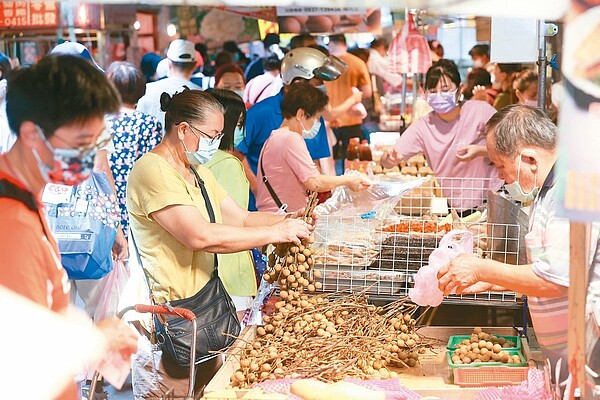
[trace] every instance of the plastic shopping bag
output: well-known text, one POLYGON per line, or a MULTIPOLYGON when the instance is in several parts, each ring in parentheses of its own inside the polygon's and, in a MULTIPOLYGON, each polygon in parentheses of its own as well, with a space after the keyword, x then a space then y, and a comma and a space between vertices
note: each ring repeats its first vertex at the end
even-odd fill
POLYGON ((439 289, 437 275, 439 269, 447 264, 456 257, 461 254, 473 254, 473 236, 471 232, 466 230, 452 230, 445 235, 441 240, 438 247, 430 255, 428 264, 419 269, 415 277, 414 288, 409 289, 409 297, 415 303, 421 306, 436 306, 440 305, 443 299, 443 292, 439 289))
POLYGON ((113 263, 113 269, 102 281, 102 288, 94 314, 94 321, 97 322, 108 318, 117 314, 120 299, 126 285, 130 277, 129 271, 122 260, 115 260, 113 263))

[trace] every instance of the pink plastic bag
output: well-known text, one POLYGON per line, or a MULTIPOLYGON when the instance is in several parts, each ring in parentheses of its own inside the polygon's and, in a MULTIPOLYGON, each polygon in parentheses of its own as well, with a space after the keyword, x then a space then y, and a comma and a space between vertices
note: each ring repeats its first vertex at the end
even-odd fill
POLYGON ((437 275, 439 269, 447 264, 457 256, 461 254, 473 254, 473 236, 471 232, 466 230, 452 230, 445 235, 440 241, 439 246, 429 255, 429 264, 419 269, 414 279, 415 281, 414 288, 409 289, 408 293, 411 300, 415 303, 421 306, 436 306, 440 305, 443 299, 443 292, 439 289, 437 275))
POLYGON ((129 270, 125 265, 123 261, 115 260, 113 263, 113 269, 106 277, 102 279, 102 285, 101 292, 99 296, 97 306, 94 313, 94 321, 97 322, 101 321, 117 314, 120 297, 130 276, 129 270))

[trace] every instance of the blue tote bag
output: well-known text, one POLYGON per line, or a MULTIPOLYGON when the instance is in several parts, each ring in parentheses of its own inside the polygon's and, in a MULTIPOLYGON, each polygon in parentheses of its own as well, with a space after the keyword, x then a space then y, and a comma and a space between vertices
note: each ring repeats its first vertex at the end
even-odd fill
POLYGON ((61 256, 62 265, 66 270, 70 279, 78 280, 87 279, 99 279, 108 274, 113 268, 111 251, 113 246, 120 219, 117 198, 109 183, 108 179, 104 173, 93 173, 89 178, 76 186, 49 184, 45 188, 42 199, 45 204, 49 225, 57 242, 61 256))

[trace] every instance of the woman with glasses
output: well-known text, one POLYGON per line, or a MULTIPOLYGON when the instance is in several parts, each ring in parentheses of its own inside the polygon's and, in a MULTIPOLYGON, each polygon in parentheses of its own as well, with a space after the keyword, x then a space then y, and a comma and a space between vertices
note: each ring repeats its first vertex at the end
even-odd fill
MULTIPOLYGON (((127 208, 129 213, 130 231, 141 257, 143 267, 152 278, 154 301, 160 303, 192 297, 204 287, 211 277, 215 266, 215 254, 234 253, 273 243, 297 242, 310 235, 310 225, 295 217, 256 212, 252 213, 240 207, 225 191, 205 165, 216 153, 224 134, 224 108, 213 96, 198 90, 185 90, 171 97, 168 93, 161 94, 161 108, 165 113, 165 135, 161 143, 137 161, 130 174, 127 189, 127 208)), ((185 372, 178 384, 171 378, 177 375, 164 357, 160 368, 157 372, 170 381, 167 386, 177 386, 175 395, 185 394, 188 380, 185 372), (166 375, 165 364, 172 373, 166 375)), ((197 387, 206 384, 218 366, 218 357, 198 365, 197 387)))
POLYGON ((450 205, 466 215, 482 203, 488 189, 497 190, 503 182, 498 179, 496 170, 490 163, 485 150, 485 139, 483 135, 483 127, 496 110, 486 102, 477 100, 460 102, 461 77, 453 61, 442 59, 430 67, 426 75, 425 90, 428 104, 432 107, 433 111, 413 123, 401 136, 394 146, 382 155, 381 162, 384 167, 389 168, 396 166, 403 160, 420 153, 424 154, 442 187, 446 189, 443 194, 450 199, 450 205))

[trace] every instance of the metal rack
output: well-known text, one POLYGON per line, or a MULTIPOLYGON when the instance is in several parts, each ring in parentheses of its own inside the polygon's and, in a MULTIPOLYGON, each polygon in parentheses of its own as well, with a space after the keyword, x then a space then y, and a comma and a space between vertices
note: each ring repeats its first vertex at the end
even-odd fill
MULTIPOLYGON (((430 215, 433 205, 438 207, 443 194, 462 194, 460 199, 446 197, 448 206, 469 204, 481 209, 486 195, 486 189, 492 182, 488 179, 475 180, 439 179, 430 181, 402 197, 395 209, 398 216, 365 219, 365 215, 355 216, 326 215, 321 217, 315 231, 315 269, 321 271, 322 290, 327 292, 340 291, 358 292, 364 290, 371 295, 383 298, 407 295, 409 288, 413 287, 414 276, 419 269, 428 263, 429 256, 446 232, 456 228, 467 229, 473 233, 475 254, 482 258, 489 258, 509 264, 517 264, 519 259, 520 225, 486 222, 455 223, 430 215), (449 186, 441 187, 439 181, 449 186)), ((456 295, 448 297, 446 302, 454 302, 515 304, 520 298, 514 293, 502 293, 486 292, 474 295, 456 295)))

